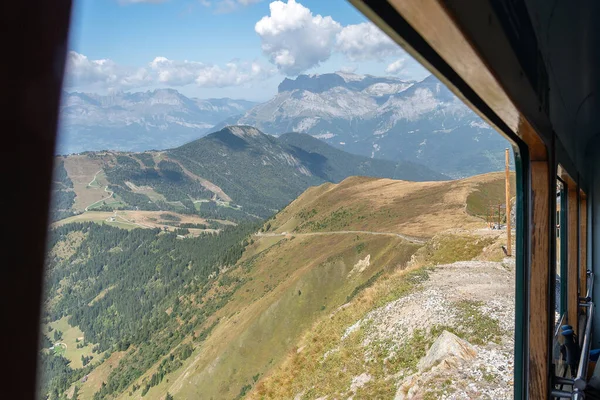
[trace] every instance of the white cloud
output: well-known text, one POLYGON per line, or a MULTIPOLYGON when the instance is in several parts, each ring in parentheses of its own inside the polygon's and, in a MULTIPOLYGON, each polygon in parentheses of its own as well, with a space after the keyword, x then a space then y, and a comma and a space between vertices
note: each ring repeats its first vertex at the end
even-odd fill
POLYGON ((337 36, 336 41, 336 49, 347 56, 350 60, 355 61, 373 60, 374 59, 381 60, 399 53, 399 46, 394 42, 377 27, 371 21, 358 24, 345 26, 337 36))
POLYGON ((386 67, 385 72, 391 74, 395 75, 400 73, 403 72, 404 67, 406 62, 406 58, 401 58, 391 63, 386 67))
POLYGON ((151 84, 152 80, 147 71, 143 68, 130 68, 121 66, 109 59, 91 60, 87 57, 74 51, 70 51, 67 56, 66 65, 66 74, 65 85, 69 87, 84 86, 94 86, 109 90, 124 90, 144 86, 151 84))
POLYGON ((144 68, 134 68, 122 66, 109 59, 91 60, 84 55, 70 50, 68 55, 65 84, 66 87, 104 90, 108 91, 121 90, 160 85, 173 86, 195 85, 207 88, 218 88, 243 85, 250 82, 265 80, 275 72, 273 68, 267 68, 256 62, 246 62, 235 60, 221 66, 192 61, 180 61, 170 60, 164 57, 157 57, 144 68))
POLYGON ((346 73, 352 73, 356 72, 357 68, 357 66, 353 65, 355 66, 342 66, 340 69, 341 72, 346 73))
POLYGON ((329 59, 333 52, 343 53, 349 61, 382 60, 402 53, 397 44, 393 41, 371 22, 343 26, 329 16, 314 15, 311 10, 294 0, 278 0, 270 3, 270 14, 256 23, 255 30, 261 39, 263 52, 280 71, 288 75, 297 75, 329 59))
POLYGON ((238 86, 252 81, 263 80, 271 76, 275 72, 268 68, 265 68, 257 62, 247 62, 233 61, 228 63, 223 67, 191 61, 176 61, 161 57, 157 57, 149 64, 152 71, 156 73, 158 82, 172 86, 182 86, 194 83, 201 87, 219 87, 238 86))
POLYGON ((158 82, 178 86, 182 86, 190 84, 194 82, 199 72, 206 67, 203 63, 190 61, 185 61, 179 62, 168 59, 164 57, 156 57, 153 61, 149 63, 150 68, 156 73, 158 82))
POLYGON ((342 30, 342 26, 329 16, 313 15, 309 9, 293 0, 287 2, 275 1, 269 5, 270 15, 264 17, 256 23, 255 30, 261 39, 263 52, 280 71, 288 75, 296 75, 329 59, 338 33, 342 30))

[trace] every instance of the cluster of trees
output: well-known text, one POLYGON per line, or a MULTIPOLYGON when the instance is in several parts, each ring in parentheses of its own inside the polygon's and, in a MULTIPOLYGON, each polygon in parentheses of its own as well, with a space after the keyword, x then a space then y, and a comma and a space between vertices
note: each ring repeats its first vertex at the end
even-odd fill
POLYGON ((53 346, 53 344, 51 340, 45 335, 40 335, 40 343, 39 345, 40 349, 47 349, 53 346))
POLYGON ((144 165, 145 166, 149 168, 154 168, 155 164, 156 165, 152 156, 150 153, 144 153, 136 153, 135 155, 144 165))
POLYGON ((53 182, 57 183, 66 188, 73 188, 73 184, 71 180, 68 176, 68 174, 64 166, 64 160, 60 158, 56 158, 55 160, 53 174, 53 182))
MULTIPOLYGON (((87 343, 95 343, 96 352, 124 351, 135 345, 122 359, 118 367, 113 368, 107 382, 98 393, 97 399, 120 393, 158 361, 166 357, 187 337, 191 337, 207 318, 227 303, 242 282, 232 281, 228 289, 209 299, 204 299, 200 308, 192 302, 198 293, 204 293, 223 276, 219 271, 225 266, 235 264, 240 257, 251 233, 258 229, 259 224, 242 224, 235 226, 225 226, 219 234, 204 233, 198 237, 178 241, 176 232, 164 232, 159 229, 141 229, 127 230, 91 223, 74 223, 55 228, 50 233, 49 248, 64 240, 73 232, 82 232, 85 238, 75 254, 66 259, 57 258, 48 260, 46 321, 53 321, 68 315, 70 324, 83 330, 87 343), (68 286, 60 284, 65 281, 71 282, 68 286), (170 314, 164 311, 174 309, 170 314)), ((180 362, 191 355, 192 346, 180 345, 174 355, 180 362)), ((60 373, 64 382, 73 382, 79 375, 78 371, 67 368, 60 373)), ((201 330, 194 340, 205 340, 213 326, 201 330)), ((66 384, 54 384, 55 388, 64 389, 66 384)), ((47 364, 47 368, 54 370, 55 364, 47 364)))
POLYGON ((81 358, 82 364, 84 367, 88 364, 90 363, 90 362, 93 358, 93 356, 87 356, 81 355, 81 358))
POLYGON ((143 397, 148 392, 150 388, 157 385, 162 382, 162 381, 167 374, 179 368, 184 360, 190 357, 193 351, 193 346, 189 343, 182 345, 161 362, 156 373, 153 373, 151 377, 145 385, 141 393, 143 397))
POLYGON ((177 228, 176 230, 175 228, 175 233, 178 235, 184 236, 189 234, 190 233, 189 229, 185 228, 177 228))
POLYGON ((160 219, 167 221, 172 221, 177 222, 181 221, 181 218, 176 215, 172 214, 164 213, 162 213, 159 215, 160 219))
POLYGON ((75 381, 79 380, 91 372, 93 365, 89 364, 83 368, 75 369, 71 368, 69 360, 62 356, 47 352, 42 351, 39 356, 39 363, 42 373, 39 380, 40 390, 43 398, 58 399, 75 381))

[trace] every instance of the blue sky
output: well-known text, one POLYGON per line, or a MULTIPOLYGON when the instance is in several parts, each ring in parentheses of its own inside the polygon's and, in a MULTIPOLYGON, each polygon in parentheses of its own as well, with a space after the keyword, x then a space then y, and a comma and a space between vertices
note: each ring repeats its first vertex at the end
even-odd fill
POLYGON ((102 93, 125 90, 147 90, 162 87, 172 87, 187 95, 201 98, 228 97, 264 101, 276 94, 277 86, 286 76, 294 77, 301 73, 323 73, 341 70, 378 75, 394 75, 404 79, 423 79, 428 73, 375 27, 350 4, 343 0, 168 0, 164 1, 124 0, 75 0, 66 76, 66 90, 102 93))

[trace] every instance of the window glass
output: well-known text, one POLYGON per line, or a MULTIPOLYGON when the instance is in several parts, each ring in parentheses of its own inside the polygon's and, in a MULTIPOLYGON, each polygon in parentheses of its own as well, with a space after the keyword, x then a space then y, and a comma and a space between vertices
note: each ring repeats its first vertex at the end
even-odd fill
POLYGON ((51 399, 213 399, 454 398, 513 398, 515 260, 521 249, 516 247, 517 200, 514 146, 456 97, 450 90, 347 2, 306 0, 262 1, 223 0, 199 1, 75 1, 60 118, 60 137, 56 152, 42 322, 40 397, 51 399))

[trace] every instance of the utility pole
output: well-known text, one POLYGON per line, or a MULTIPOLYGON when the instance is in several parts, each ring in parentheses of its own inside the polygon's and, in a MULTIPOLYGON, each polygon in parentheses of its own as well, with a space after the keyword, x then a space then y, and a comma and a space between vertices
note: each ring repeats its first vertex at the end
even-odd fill
POLYGON ((510 160, 509 155, 509 150, 510 149, 506 148, 505 153, 505 180, 506 202, 506 218, 507 240, 507 255, 512 257, 512 252, 511 248, 512 246, 511 233, 511 223, 510 218, 511 214, 510 199, 510 177, 509 164, 510 160))

